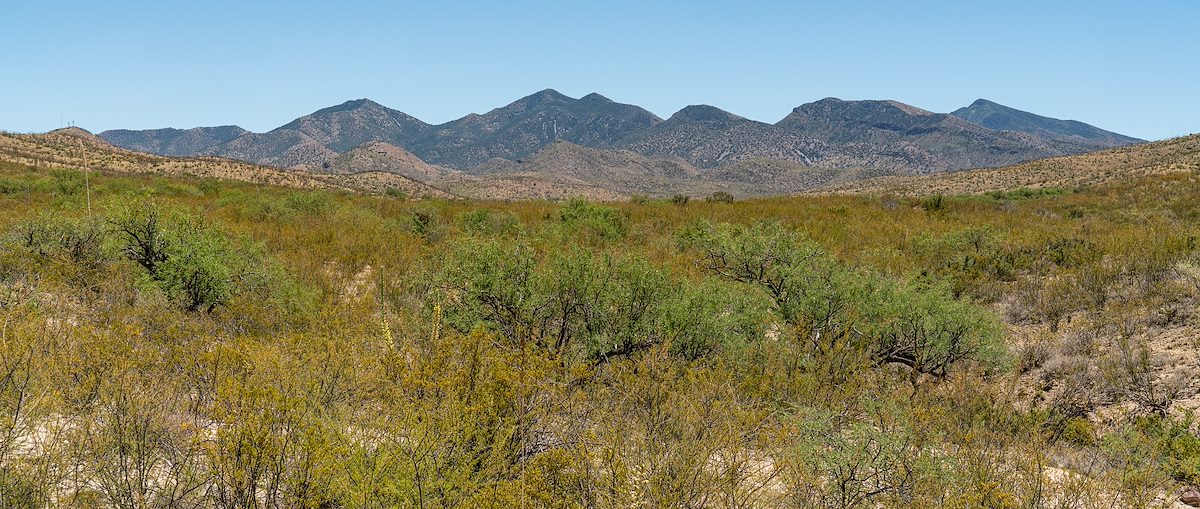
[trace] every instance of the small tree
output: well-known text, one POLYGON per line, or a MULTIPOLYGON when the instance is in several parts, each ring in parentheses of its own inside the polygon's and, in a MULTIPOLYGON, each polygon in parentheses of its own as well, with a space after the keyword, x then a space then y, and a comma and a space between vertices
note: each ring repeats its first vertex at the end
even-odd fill
POLYGON ((152 205, 130 207, 117 213, 111 222, 123 241, 121 252, 130 259, 144 268, 152 278, 157 278, 159 265, 167 259, 167 240, 158 208, 152 205))

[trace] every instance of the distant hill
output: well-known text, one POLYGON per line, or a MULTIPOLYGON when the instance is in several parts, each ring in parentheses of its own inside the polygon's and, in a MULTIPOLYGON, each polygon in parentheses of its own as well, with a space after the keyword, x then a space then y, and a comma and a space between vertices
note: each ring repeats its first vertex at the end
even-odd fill
POLYGON ((377 171, 394 173, 424 182, 432 182, 454 171, 428 164, 403 148, 381 141, 372 141, 336 156, 327 165, 313 171, 341 174, 356 173, 366 171, 377 171))
POLYGON ((1017 132, 991 130, 948 114, 935 113, 894 101, 878 100, 844 101, 833 97, 800 106, 775 125, 787 131, 812 138, 837 147, 858 165, 891 169, 905 173, 930 173, 963 169, 1000 166, 1070 153, 1034 135, 1017 132))
POLYGON ((253 183, 312 189, 330 189, 370 193, 401 191, 411 196, 454 197, 448 193, 412 179, 389 172, 367 171, 341 175, 323 175, 305 171, 293 171, 217 157, 195 157, 179 158, 155 155, 119 148, 82 129, 68 128, 41 134, 0 134, 0 161, 45 168, 67 168, 119 174, 137 174, 229 179, 253 183))
POLYGON ((1049 140, 1056 140, 1085 149, 1096 150, 1143 142, 1143 140, 1104 130, 1082 122, 1071 120, 1063 120, 1046 117, 998 104, 984 99, 978 99, 969 106, 956 110, 950 114, 989 129, 1026 132, 1049 140))
POLYGON ((606 150, 589 148, 559 140, 521 161, 495 159, 476 168, 475 173, 481 176, 491 176, 515 174, 536 175, 545 180, 555 180, 574 181, 611 190, 626 195, 635 193, 655 194, 676 188, 679 183, 700 177, 701 171, 681 159, 675 158, 652 158, 628 151, 606 150))
POLYGON ((287 168, 315 169, 336 158, 338 154, 372 141, 383 141, 395 144, 405 144, 409 140, 426 134, 431 126, 402 112, 388 108, 367 99, 359 99, 316 111, 266 133, 248 133, 199 153, 206 155, 214 155, 287 168))
POLYGON ((250 132, 236 125, 212 127, 200 127, 189 129, 177 129, 169 128, 138 131, 132 130, 112 130, 103 132, 98 135, 111 144, 137 151, 169 156, 187 156, 200 154, 214 147, 249 133, 250 132))

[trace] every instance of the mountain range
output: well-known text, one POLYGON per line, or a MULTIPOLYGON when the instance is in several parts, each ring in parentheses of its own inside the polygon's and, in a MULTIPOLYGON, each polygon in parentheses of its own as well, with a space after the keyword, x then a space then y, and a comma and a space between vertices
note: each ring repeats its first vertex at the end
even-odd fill
POLYGON ((473 168, 474 173, 428 164, 403 148, 380 141, 369 142, 338 155, 323 172, 279 168, 216 157, 168 157, 120 148, 79 128, 67 128, 43 134, 0 133, 0 165, 13 164, 34 167, 88 169, 104 173, 229 179, 261 184, 416 197, 495 199, 559 199, 579 196, 595 200, 625 200, 636 194, 668 197, 677 194, 701 196, 723 191, 740 197, 806 193, 858 193, 907 195, 964 194, 1045 187, 1067 189, 1155 175, 1200 172, 1200 134, 1150 143, 1143 143, 1063 157, 1048 158, 999 168, 912 175, 893 175, 865 169, 818 168, 778 159, 750 159, 702 169, 677 156, 644 156, 631 150, 590 148, 562 140, 553 142, 528 157, 517 160, 495 158, 473 168))
POLYGON ((269 166, 322 173, 392 172, 425 182, 510 173, 554 173, 548 162, 571 160, 570 172, 583 182, 609 175, 637 176, 641 184, 620 187, 646 192, 645 185, 661 179, 728 178, 731 185, 745 179, 798 173, 834 178, 839 172, 864 176, 911 175, 1000 166, 1127 145, 1143 141, 1075 121, 1052 119, 982 100, 950 113, 935 113, 895 101, 824 99, 799 106, 776 124, 754 121, 706 104, 685 107, 665 120, 638 106, 619 103, 595 93, 576 99, 548 88, 491 111, 433 125, 365 98, 318 110, 265 133, 253 133, 236 126, 200 127, 191 129, 111 130, 98 135, 115 146, 166 156, 218 156, 269 166))

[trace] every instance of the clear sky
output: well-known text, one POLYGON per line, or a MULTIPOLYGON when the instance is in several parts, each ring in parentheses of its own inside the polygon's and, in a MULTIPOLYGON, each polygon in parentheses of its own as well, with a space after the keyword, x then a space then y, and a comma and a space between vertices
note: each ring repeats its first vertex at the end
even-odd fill
POLYGON ((831 96, 847 99, 894 99, 945 113, 981 97, 1048 116, 1076 119, 1149 140, 1200 132, 1200 2, 1193 0, 1093 1, 829 1, 656 2, 651 0, 462 2, 458 1, 129 1, 6 2, 0 13, 0 129, 43 132, 69 122, 91 130, 236 124, 261 132, 320 108, 363 96, 435 124, 493 108, 548 87, 575 97, 596 91, 617 101, 638 104, 665 118, 687 104, 710 104, 756 120, 776 122, 797 105, 831 96))

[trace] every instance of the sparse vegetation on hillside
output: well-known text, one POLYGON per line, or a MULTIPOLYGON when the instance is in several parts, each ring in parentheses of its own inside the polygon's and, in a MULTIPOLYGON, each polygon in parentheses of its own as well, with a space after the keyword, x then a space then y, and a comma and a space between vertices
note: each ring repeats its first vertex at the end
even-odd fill
POLYGON ((1200 482, 1200 442, 1192 416, 1200 390, 1196 383, 1200 248, 1196 173, 1177 172, 1067 191, 1014 191, 988 196, 827 196, 726 200, 640 200, 636 203, 422 200, 174 176, 91 174, 84 194, 73 171, 0 162, 0 477, 0 507, 838 507, 1152 507, 1172 501, 1178 487, 1200 482))

